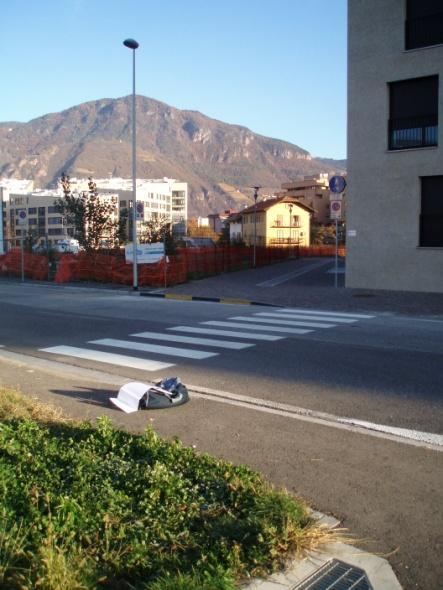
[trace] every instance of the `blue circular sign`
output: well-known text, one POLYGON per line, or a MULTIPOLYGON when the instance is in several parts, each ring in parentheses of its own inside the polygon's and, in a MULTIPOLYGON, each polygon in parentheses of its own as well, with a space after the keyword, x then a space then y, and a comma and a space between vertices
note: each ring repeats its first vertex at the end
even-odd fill
POLYGON ((329 187, 332 193, 339 193, 343 192, 346 187, 346 181, 344 177, 342 176, 334 176, 330 179, 329 183, 329 187))

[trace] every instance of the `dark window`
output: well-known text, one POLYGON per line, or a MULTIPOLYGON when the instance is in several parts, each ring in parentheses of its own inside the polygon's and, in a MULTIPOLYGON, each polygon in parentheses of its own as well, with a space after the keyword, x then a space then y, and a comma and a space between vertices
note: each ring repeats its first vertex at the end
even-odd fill
POLYGON ((38 230, 38 235, 41 236, 45 236, 45 228, 43 227, 39 227, 38 230))
POLYGON ((443 5, 442 0, 407 0, 407 16, 405 26, 405 46, 407 50, 435 45, 443 43, 443 5))
POLYGON ((38 210, 38 215, 40 216, 44 216, 45 214, 45 207, 39 207, 38 210))
POLYGON ((436 146, 438 142, 438 76, 428 76, 430 77, 419 78, 389 83, 390 101, 389 140, 389 150, 436 146))
POLYGON ((425 247, 443 247, 443 176, 421 177, 421 204, 420 227, 420 246, 425 247))
POLYGON ((37 225, 37 219, 35 218, 29 218, 28 222, 30 226, 31 225, 37 225))
POLYGON ((55 229, 49 228, 48 231, 48 235, 59 235, 61 233, 59 229, 55 229))
POLYGON ((51 225, 57 225, 62 224, 62 217, 54 217, 52 218, 48 218, 48 224, 51 225))
POLYGON ((33 215, 37 214, 37 209, 36 207, 32 207, 28 209, 28 214, 30 215, 35 214, 33 215))
POLYGON ((48 206, 48 214, 58 213, 57 207, 53 206, 48 206))

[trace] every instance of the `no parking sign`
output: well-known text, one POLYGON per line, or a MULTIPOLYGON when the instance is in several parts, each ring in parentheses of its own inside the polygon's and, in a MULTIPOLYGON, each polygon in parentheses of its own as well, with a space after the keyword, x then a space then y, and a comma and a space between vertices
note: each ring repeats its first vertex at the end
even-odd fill
POLYGON ((334 200, 330 202, 330 218, 333 219, 341 219, 342 213, 342 201, 340 200, 334 200))

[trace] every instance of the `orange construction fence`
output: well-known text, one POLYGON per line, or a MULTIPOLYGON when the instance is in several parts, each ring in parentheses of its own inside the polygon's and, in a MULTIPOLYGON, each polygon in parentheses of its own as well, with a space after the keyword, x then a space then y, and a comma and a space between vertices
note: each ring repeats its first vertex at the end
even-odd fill
MULTIPOLYGON (((138 269, 138 282, 140 286, 163 287, 185 282, 189 279, 201 278, 221 273, 249 268, 253 266, 253 247, 218 246, 202 248, 179 248, 176 255, 168 257, 167 263, 163 260, 154 264, 139 264, 138 269)), ((105 253, 101 252, 93 253, 81 252, 77 254, 60 254, 54 279, 56 283, 65 283, 75 281, 92 281, 132 285, 132 265, 125 262, 124 254, 113 252, 105 253)), ((304 257, 335 256, 335 245, 314 245, 307 247, 257 247, 255 252, 256 266, 262 266, 290 258, 304 257)), ((40 280, 49 280, 49 262, 45 255, 30 254, 25 252, 23 256, 25 277, 40 280)), ((21 276, 22 268, 22 255, 20 249, 12 249, 6 254, 0 256, 0 274, 21 276)), ((339 256, 346 256, 345 247, 339 247, 339 256)))

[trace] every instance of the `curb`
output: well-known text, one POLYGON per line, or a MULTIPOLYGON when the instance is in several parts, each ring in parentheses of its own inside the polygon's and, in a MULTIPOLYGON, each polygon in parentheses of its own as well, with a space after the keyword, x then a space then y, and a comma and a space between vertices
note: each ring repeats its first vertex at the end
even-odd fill
POLYGON ((275 304, 252 301, 240 299, 221 298, 201 296, 194 296, 183 294, 166 293, 144 292, 140 292, 139 295, 145 297, 163 298, 168 299, 186 301, 214 302, 226 304, 244 305, 248 305, 272 307, 282 307, 282 306, 275 304))
MULTIPOLYGON (((323 588, 323 585, 317 585, 313 582, 314 576, 320 569, 333 560, 338 560, 352 567, 363 570, 373 590, 403 590, 392 568, 387 560, 383 558, 342 542, 335 541, 326 545, 320 550, 308 552, 304 558, 295 558, 285 571, 276 573, 265 579, 255 578, 241 585, 241 590, 296 590, 304 581, 303 588, 311 588, 311 584, 305 585, 312 578, 312 588, 323 588)), ((333 529, 339 526, 339 521, 333 517, 328 516, 317 511, 312 511, 311 515, 321 524, 333 529)), ((344 582, 344 588, 355 587, 344 582)))

